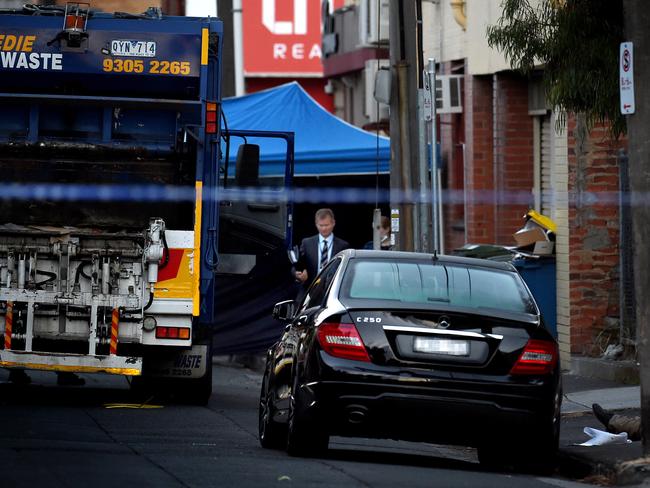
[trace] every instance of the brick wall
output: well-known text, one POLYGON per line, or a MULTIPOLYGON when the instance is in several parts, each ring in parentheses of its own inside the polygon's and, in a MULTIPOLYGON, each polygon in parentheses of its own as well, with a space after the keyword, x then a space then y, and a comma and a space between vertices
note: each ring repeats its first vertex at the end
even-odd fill
POLYGON ((524 215, 532 202, 533 172, 534 165, 533 146, 533 119, 528 113, 528 85, 526 79, 514 74, 502 73, 489 77, 466 77, 465 98, 466 115, 465 120, 467 169, 466 180, 468 199, 465 221, 469 243, 495 243, 507 245, 514 245, 512 234, 522 226, 524 215))
POLYGON ((495 123, 495 184, 497 191, 497 220, 496 243, 513 246, 514 242, 512 234, 522 226, 523 222, 522 218, 533 203, 532 189, 534 184, 533 119, 528 113, 528 83, 526 79, 512 73, 501 73, 494 76, 494 89, 496 100, 494 113, 495 123))
POLYGON ((465 211, 465 223, 468 243, 495 243, 494 205, 495 201, 493 165, 492 84, 492 77, 465 76, 465 100, 464 104, 465 116, 466 169, 465 180, 467 195, 467 203, 465 211))
POLYGON ((625 141, 617 142, 611 140, 607 127, 600 125, 588 132, 583 116, 571 116, 568 121, 569 209, 569 275, 571 352, 581 354, 600 355, 607 343, 598 343, 598 335, 608 323, 615 322, 619 314, 619 231, 618 208, 619 168, 617 157, 619 148, 625 146, 625 141))

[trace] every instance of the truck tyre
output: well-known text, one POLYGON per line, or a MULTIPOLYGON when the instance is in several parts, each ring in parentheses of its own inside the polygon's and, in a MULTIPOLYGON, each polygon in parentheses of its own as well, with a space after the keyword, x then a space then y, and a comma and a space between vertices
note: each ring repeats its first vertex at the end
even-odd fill
POLYGON ((186 403, 196 405, 206 405, 208 402, 212 394, 212 383, 213 377, 211 355, 208 359, 208 363, 206 366, 206 374, 201 378, 182 381, 180 400, 186 403))

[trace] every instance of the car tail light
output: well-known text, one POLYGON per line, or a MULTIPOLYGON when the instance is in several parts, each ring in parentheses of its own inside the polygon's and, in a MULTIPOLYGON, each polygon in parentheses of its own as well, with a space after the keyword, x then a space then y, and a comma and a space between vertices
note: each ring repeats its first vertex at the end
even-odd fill
POLYGON ((318 339, 321 346, 325 352, 335 357, 360 361, 371 362, 364 344, 354 324, 322 323, 318 329, 318 339))
POLYGON ((185 327, 174 327, 156 326, 156 338, 161 339, 190 339, 190 329, 185 327))
POLYGON ((510 372, 510 374, 517 375, 542 375, 550 373, 556 367, 558 356, 558 351, 555 342, 542 340, 529 340, 520 356, 510 372))

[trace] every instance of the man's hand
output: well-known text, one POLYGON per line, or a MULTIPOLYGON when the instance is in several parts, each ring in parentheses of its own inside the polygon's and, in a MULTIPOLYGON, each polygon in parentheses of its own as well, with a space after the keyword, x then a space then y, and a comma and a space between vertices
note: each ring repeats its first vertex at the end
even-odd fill
POLYGON ((298 281, 302 283, 304 283, 306 282, 308 278, 308 274, 306 270, 302 270, 304 271, 297 271, 295 272, 295 276, 298 281))

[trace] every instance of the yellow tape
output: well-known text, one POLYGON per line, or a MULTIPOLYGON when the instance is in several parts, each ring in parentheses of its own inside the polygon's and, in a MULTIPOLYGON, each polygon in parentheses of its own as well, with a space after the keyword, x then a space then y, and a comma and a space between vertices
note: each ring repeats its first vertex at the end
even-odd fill
POLYGON ((194 287, 193 294, 193 316, 199 316, 200 312, 200 294, 199 290, 200 284, 200 274, 201 232, 202 206, 202 181, 196 181, 196 188, 195 218, 194 229, 193 276, 193 283, 194 287))
POLYGON ((202 28, 202 39, 201 62, 202 65, 208 65, 208 59, 209 37, 209 28, 202 28))
POLYGON ((22 363, 10 361, 0 361, 0 367, 19 367, 28 369, 48 371, 74 372, 77 373, 96 373, 100 372, 112 374, 132 376, 141 376, 141 370, 130 368, 110 368, 102 367, 80 366, 54 365, 48 365, 33 363, 22 363))

